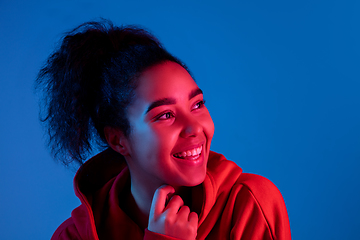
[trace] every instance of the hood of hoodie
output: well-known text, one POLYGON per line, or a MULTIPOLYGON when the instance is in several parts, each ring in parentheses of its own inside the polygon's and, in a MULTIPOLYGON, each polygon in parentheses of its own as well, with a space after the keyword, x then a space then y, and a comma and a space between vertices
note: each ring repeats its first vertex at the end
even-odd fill
MULTIPOLYGON (((109 148, 93 157, 82 165, 77 172, 74 179, 74 188, 76 196, 80 199, 82 205, 73 211, 72 216, 77 229, 82 237, 89 239, 98 239, 98 223, 104 214, 107 216, 113 213, 106 214, 110 209, 106 205, 105 201, 119 195, 110 192, 118 191, 113 187, 121 188, 130 182, 130 174, 125 160, 122 155, 109 148)), ((241 168, 234 163, 225 159, 223 155, 210 151, 206 178, 202 184, 193 188, 192 195, 193 208, 200 209, 199 220, 198 234, 207 235, 211 225, 215 225, 226 203, 233 185, 237 180, 242 172, 241 168)), ((120 219, 125 220, 127 223, 124 229, 131 229, 132 239, 136 239, 134 235, 142 235, 144 230, 140 228, 135 224, 122 211, 120 219)), ((118 211, 121 211, 119 207, 118 211)))

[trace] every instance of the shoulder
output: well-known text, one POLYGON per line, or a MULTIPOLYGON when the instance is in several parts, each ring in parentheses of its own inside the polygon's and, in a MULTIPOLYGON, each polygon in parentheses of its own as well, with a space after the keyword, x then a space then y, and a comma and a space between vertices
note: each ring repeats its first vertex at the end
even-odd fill
POLYGON ((273 182, 266 178, 259 175, 248 173, 243 173, 241 168, 237 166, 234 162, 227 160, 223 155, 212 152, 210 152, 208 168, 208 178, 210 181, 205 182, 208 189, 212 188, 218 197, 223 194, 227 195, 226 205, 230 218, 233 222, 232 224, 237 230, 233 232, 240 236, 248 234, 253 234, 252 229, 258 229, 257 233, 259 237, 253 239, 268 239, 263 236, 271 236, 270 239, 291 239, 290 234, 290 229, 287 211, 282 195, 273 182))
POLYGON ((52 240, 70 240, 81 239, 81 238, 79 234, 73 221, 72 217, 70 217, 59 226, 54 233, 51 239, 52 240))
POLYGON ((227 185, 232 185, 233 188, 242 187, 246 189, 252 193, 254 197, 262 201, 263 198, 267 199, 271 196, 282 199, 281 193, 275 185, 271 181, 266 178, 259 175, 248 173, 244 173, 238 165, 232 161, 228 160, 221 154, 211 151, 210 153, 208 167, 208 175, 219 188, 219 184, 226 182, 227 185))
MULTIPOLYGON (((282 195, 277 187, 267 178, 254 174, 242 173, 233 187, 232 192, 235 199, 234 206, 235 215, 239 214, 238 218, 240 219, 248 216, 249 222, 253 219, 257 221, 263 222, 270 234, 272 239, 291 239, 290 234, 290 226, 286 207, 282 195)), ((251 223, 255 225, 259 223, 251 223)))
POLYGON ((246 173, 242 173, 238 179, 236 184, 237 184, 241 185, 245 187, 253 194, 256 199, 260 200, 265 199, 269 200, 269 197, 275 198, 279 198, 279 196, 282 200, 282 197, 280 192, 273 182, 272 182, 268 179, 262 176, 256 174, 246 173))
POLYGON ((282 195, 279 190, 275 185, 275 184, 268 179, 262 176, 254 174, 248 173, 242 173, 233 187, 232 191, 236 192, 240 196, 238 196, 243 202, 245 194, 249 200, 251 198, 264 215, 266 217, 271 213, 275 211, 281 211, 286 213, 285 204, 282 195))
POLYGON ((278 212, 276 213, 287 217, 287 213, 284 201, 282 195, 279 190, 275 185, 275 184, 268 179, 262 176, 254 174, 246 173, 242 173, 234 186, 235 189, 238 189, 239 193, 242 192, 249 192, 245 194, 250 196, 267 219, 271 216, 274 217, 273 213, 278 212))

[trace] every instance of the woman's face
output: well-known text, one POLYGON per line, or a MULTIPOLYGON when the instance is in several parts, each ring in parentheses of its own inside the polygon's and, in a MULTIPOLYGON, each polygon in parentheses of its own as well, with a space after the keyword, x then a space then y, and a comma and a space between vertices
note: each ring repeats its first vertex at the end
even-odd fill
POLYGON ((176 63, 168 61, 150 68, 140 76, 138 86, 135 91, 135 100, 129 107, 127 112, 132 132, 126 140, 126 145, 128 153, 126 157, 133 181, 152 186, 167 184, 174 186, 194 186, 202 183, 205 177, 210 146, 214 131, 214 125, 210 115, 204 104, 202 92, 187 71, 176 63))

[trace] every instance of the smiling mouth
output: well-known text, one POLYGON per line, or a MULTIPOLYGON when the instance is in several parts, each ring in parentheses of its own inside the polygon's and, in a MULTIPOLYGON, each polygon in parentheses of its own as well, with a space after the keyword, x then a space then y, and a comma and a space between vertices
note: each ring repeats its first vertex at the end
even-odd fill
POLYGON ((202 151, 202 146, 201 146, 197 148, 196 148, 181 152, 174 154, 172 155, 175 157, 180 159, 184 159, 189 158, 196 159, 201 155, 202 151))

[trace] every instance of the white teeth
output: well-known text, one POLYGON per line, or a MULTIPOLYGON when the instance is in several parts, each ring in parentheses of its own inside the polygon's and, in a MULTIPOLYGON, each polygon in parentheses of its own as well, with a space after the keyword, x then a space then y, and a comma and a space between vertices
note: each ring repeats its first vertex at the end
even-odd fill
POLYGON ((202 146, 200 146, 200 147, 192 149, 193 150, 188 150, 183 152, 174 154, 175 157, 185 158, 186 157, 195 156, 199 155, 202 151, 202 146))

